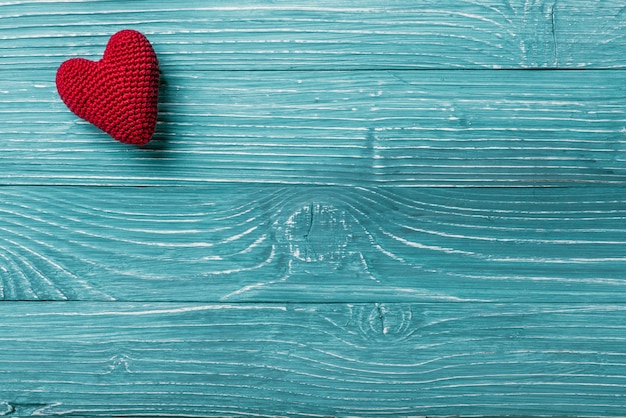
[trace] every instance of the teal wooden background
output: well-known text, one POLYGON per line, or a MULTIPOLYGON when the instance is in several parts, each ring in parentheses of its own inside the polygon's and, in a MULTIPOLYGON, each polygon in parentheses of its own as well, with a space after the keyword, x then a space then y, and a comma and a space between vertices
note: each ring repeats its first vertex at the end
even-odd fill
POLYGON ((286 0, 196 1, 94 1, 0 1, 0 309, 0 415, 135 416, 624 416, 626 409, 626 8, 622 0, 344 0, 300 2, 286 0), (126 27, 144 32, 153 43, 163 70, 159 121, 154 142, 141 149, 117 143, 69 112, 55 93, 54 76, 61 62, 76 55, 98 60, 110 35, 126 27))

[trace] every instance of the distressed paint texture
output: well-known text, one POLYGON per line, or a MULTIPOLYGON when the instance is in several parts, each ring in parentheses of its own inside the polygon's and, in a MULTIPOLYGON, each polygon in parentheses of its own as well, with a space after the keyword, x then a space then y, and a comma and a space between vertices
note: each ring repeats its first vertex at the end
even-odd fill
POLYGON ((617 0, 526 1, 324 0, 309 4, 287 0, 201 1, 97 1, 0 1, 0 368, 0 416, 54 415, 59 416, 623 416, 626 409, 625 335, 626 237, 626 6, 617 0), (98 60, 110 35, 126 27, 144 32, 153 43, 163 71, 156 138, 143 149, 118 143, 72 115, 55 94, 54 74, 61 62, 74 56, 98 60))
POLYGON ((117 415, 254 416, 452 416, 463 410, 463 416, 535 415, 540 416, 623 416, 625 356, 623 349, 626 317, 623 304, 504 304, 440 303, 414 304, 253 304, 89 303, 60 302, 41 304, 16 303, 0 305, 2 344, 0 363, 12 365, 1 369, 4 409, 17 415, 117 415))

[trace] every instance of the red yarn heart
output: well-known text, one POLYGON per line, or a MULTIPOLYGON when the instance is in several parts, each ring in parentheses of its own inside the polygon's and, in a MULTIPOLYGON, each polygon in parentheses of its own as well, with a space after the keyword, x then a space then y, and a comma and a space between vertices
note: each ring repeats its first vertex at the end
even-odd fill
POLYGON ((62 100, 72 112, 96 126, 118 141, 129 144, 144 145, 151 140, 156 126, 159 82, 159 70, 157 57, 150 43, 144 35, 134 30, 123 30, 113 35, 108 42, 102 59, 96 62, 81 58, 75 58, 65 61, 58 69, 56 77, 57 90, 62 100))

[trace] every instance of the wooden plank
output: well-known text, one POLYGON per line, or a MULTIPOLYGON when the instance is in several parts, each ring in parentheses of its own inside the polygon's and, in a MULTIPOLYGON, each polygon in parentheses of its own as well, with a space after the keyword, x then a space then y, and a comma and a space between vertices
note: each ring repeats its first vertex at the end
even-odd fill
POLYGON ((318 305, 314 304, 238 305, 87 303, 1 303, 0 308, 0 405, 4 413, 19 415, 124 416, 434 416, 620 416, 626 406, 626 353, 624 341, 626 317, 625 305, 559 304, 470 304, 466 303, 318 305))
POLYGON ((0 289, 5 300, 220 301, 368 302, 373 301, 455 301, 460 300, 546 302, 626 302, 625 253, 626 188, 509 189, 371 189, 334 187, 214 185, 210 187, 103 188, 67 187, 0 187, 0 289))
POLYGON ((154 43, 166 71, 186 69, 190 66, 196 70, 282 69, 449 68, 624 68, 626 64, 624 54, 626 23, 623 0, 570 0, 564 3, 553 0, 495 0, 463 1, 398 0, 383 2, 376 0, 319 0, 313 5, 295 1, 264 1, 246 0, 227 5, 218 0, 196 0, 174 5, 170 0, 136 2, 88 1, 47 1, 44 7, 37 1, 0 2, 0 60, 9 68, 47 68, 57 65, 69 55, 78 55, 98 59, 109 35, 123 28, 131 27, 146 33, 154 43))
POLYGON ((193 185, 216 182, 339 185, 367 186, 558 186, 566 183, 589 184, 626 184, 624 85, 623 71, 549 71, 243 72, 181 73, 165 75, 156 137, 150 147, 141 149, 120 144, 70 113, 57 96, 53 68, 43 72, 27 72, 0 80, 0 133, 3 139, 0 143, 0 184, 119 185, 193 185))

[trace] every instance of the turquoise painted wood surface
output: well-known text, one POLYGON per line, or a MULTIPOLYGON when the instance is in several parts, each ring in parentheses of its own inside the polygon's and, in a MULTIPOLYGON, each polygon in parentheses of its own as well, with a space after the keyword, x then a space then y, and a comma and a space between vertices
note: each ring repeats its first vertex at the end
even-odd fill
POLYGON ((0 1, 0 411, 0 415, 109 416, 623 416, 626 409, 626 112, 626 5, 616 0, 344 1, 187 1, 138 1, 0 1), (156 139, 144 149, 119 144, 70 113, 57 97, 53 76, 61 62, 76 55, 98 60, 110 35, 126 27, 142 31, 152 40, 163 70, 156 139))

